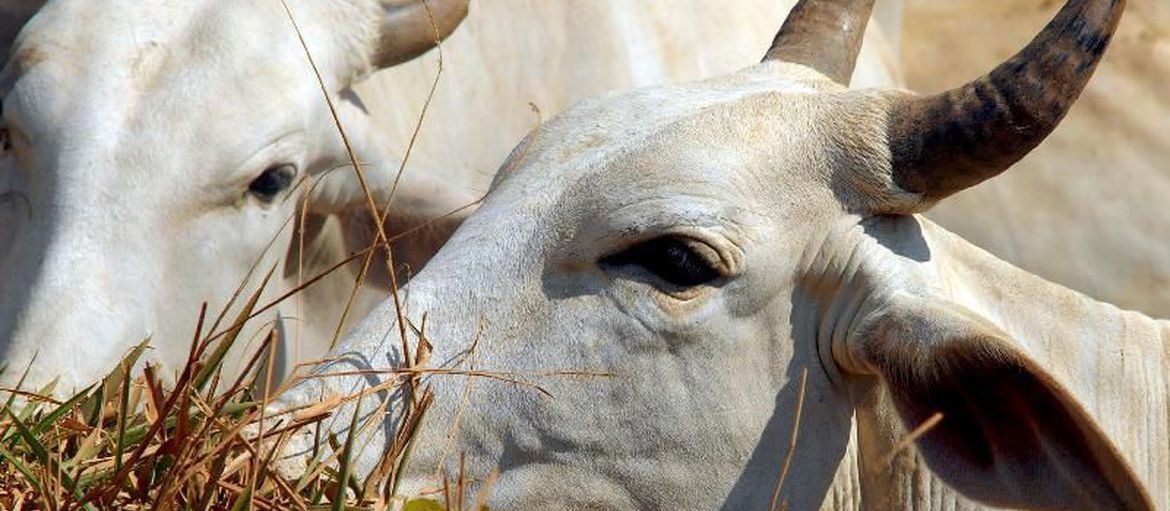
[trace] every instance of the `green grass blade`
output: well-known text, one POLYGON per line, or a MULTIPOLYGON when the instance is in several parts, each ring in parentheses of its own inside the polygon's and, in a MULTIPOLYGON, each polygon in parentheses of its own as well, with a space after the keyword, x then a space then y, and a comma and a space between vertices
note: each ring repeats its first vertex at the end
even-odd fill
POLYGON ((252 411, 258 407, 262 403, 254 401, 244 401, 246 402, 232 403, 228 403, 224 405, 218 414, 219 417, 228 416, 237 416, 243 413, 252 411))
POLYGON ((120 471, 122 467, 125 435, 128 420, 130 416, 129 403, 129 397, 130 377, 123 378, 118 411, 117 424, 116 448, 114 453, 116 470, 120 471))
MULTIPOLYGON (((37 357, 35 353, 28 365, 25 368, 17 382, 13 390, 19 390, 23 385, 31 369, 32 364, 34 363, 37 357)), ((17 394, 14 392, 9 392, 9 396, 6 401, 2 409, 5 410, 10 410, 15 403, 15 401, 17 394)), ((6 425, 0 433, 0 437, 7 439, 11 425, 6 425)), ((5 370, 7 370, 7 364, 5 364, 5 370)))
POLYGON ((249 485, 243 492, 241 492, 230 510, 235 511, 241 511, 250 510, 252 507, 251 503, 252 489, 249 485))
POLYGON ((337 482, 337 493, 332 502, 332 511, 345 511, 346 491, 352 468, 351 463, 356 440, 356 435, 360 414, 360 409, 361 399, 354 403, 354 411, 347 437, 339 462, 339 472, 337 482))
MULTIPOLYGON (((52 472, 60 475, 62 481, 66 487, 76 488, 78 485, 68 474, 59 467, 59 464, 52 459, 49 452, 39 440, 31 431, 9 408, 5 410, 14 421, 14 425, 19 435, 35 457, 39 463, 52 472)), ((74 495, 79 499, 82 495, 74 495)))
POLYGON ((207 359, 205 364, 197 375, 194 381, 194 388, 202 391, 212 376, 221 365, 229 350, 235 343, 244 326, 258 303, 276 267, 274 265, 269 271, 257 289, 251 296, 238 315, 230 328, 219 341, 219 343, 207 359))
POLYGON ((19 417, 10 409, 5 409, 5 411, 13 421, 12 424, 16 430, 17 435, 22 439, 25 445, 42 465, 49 466, 51 462, 48 451, 35 435, 34 435, 19 417))
POLYGON ((57 421, 75 409, 81 401, 88 397, 89 393, 96 387, 92 385, 60 405, 51 412, 45 415, 31 430, 33 434, 38 435, 44 432, 57 421))
MULTIPOLYGON (((402 479, 401 472, 407 467, 417 439, 419 435, 413 433, 408 440, 394 471, 395 476, 392 480, 387 482, 392 484, 385 492, 387 498, 397 496, 402 479)), ((428 401, 419 413, 420 415, 416 422, 416 427, 422 423, 430 409, 430 404, 428 401)))
POLYGON ((0 446, 0 458, 2 458, 9 464, 23 475, 38 493, 43 493, 42 489, 43 485, 37 478, 32 470, 17 456, 10 452, 2 446, 0 446))
POLYGON ((407 502, 403 508, 403 511, 445 511, 442 504, 432 499, 415 499, 407 502))

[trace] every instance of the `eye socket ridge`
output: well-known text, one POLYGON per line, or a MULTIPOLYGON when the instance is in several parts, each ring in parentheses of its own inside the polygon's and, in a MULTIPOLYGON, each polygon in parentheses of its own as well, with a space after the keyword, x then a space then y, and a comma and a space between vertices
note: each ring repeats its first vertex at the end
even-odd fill
POLYGON ((712 263, 709 259, 696 251, 695 245, 701 242, 692 239, 675 236, 663 236, 639 243, 620 252, 601 258, 599 262, 602 266, 617 267, 632 266, 641 268, 672 285, 688 288, 711 283, 724 276, 712 263))
POLYGON ((269 167, 249 183, 248 191, 262 201, 268 203, 273 201, 277 196, 291 187, 297 174, 297 167, 291 164, 277 164, 269 167))

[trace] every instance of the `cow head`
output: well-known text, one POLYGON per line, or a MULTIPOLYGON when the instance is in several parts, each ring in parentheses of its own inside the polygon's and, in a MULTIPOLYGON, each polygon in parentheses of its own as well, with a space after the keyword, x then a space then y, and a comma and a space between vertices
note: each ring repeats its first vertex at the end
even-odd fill
MULTIPOLYGON (((386 202, 399 165, 380 145, 350 85, 380 68, 405 61, 429 49, 456 27, 467 13, 467 0, 412 1, 400 0, 288 0, 288 13, 280 1, 242 0, 171 2, 60 0, 40 6, 29 2, 0 9, 0 27, 10 31, 31 15, 7 55, 14 33, 0 34, 7 62, 0 83, 3 111, 0 158, 0 357, 9 366, 3 381, 12 382, 32 363, 27 385, 34 387, 60 375, 59 393, 93 381, 112 368, 129 347, 152 337, 153 357, 174 367, 184 361, 202 302, 209 303, 208 326, 244 281, 245 297, 274 265, 277 279, 297 271, 283 267, 301 211, 321 217, 365 208, 366 196, 354 175, 323 91, 331 97, 379 208, 386 202), (290 17, 296 20, 324 87, 309 62, 290 17)), ((430 218, 465 201, 417 172, 409 172, 397 186, 397 214, 430 218)), ((288 289, 274 284, 268 298, 288 289)))
MULTIPOLYGON (((784 494, 792 509, 817 509, 837 477, 848 479, 847 454, 854 413, 882 399, 892 400, 891 421, 913 429, 941 411, 944 418, 918 444, 936 474, 968 496, 992 505, 1041 509, 1149 507, 1141 486, 1086 412, 998 327, 955 301, 917 211, 1007 169, 1052 131, 1084 87, 1115 27, 1125 2, 1072 0, 1028 48, 977 81, 940 95, 920 96, 901 90, 850 90, 846 87, 872 0, 806 0, 794 9, 763 63, 728 77, 601 98, 575 107, 530 134, 500 171, 485 202, 402 293, 403 311, 384 304, 353 331, 330 362, 284 397, 286 404, 307 403, 386 382, 385 368, 401 364, 422 334, 435 348, 429 360, 446 368, 469 367, 514 378, 535 378, 553 398, 506 383, 434 375, 428 379, 438 396, 410 456, 412 482, 419 484, 466 453, 469 474, 484 476, 498 466, 494 503, 506 508, 765 509, 769 504, 798 412, 802 438, 784 494), (603 372, 600 380, 556 378, 555 371, 603 372)), ((377 464, 409 407, 386 393, 391 412, 383 417, 372 397, 361 408, 383 426, 363 430, 368 442, 356 463, 368 472, 377 464)), ((895 433, 869 426, 857 434, 865 446, 895 433)), ((353 407, 338 413, 334 430, 348 426, 353 407)), ((873 467, 881 451, 860 454, 873 467)))

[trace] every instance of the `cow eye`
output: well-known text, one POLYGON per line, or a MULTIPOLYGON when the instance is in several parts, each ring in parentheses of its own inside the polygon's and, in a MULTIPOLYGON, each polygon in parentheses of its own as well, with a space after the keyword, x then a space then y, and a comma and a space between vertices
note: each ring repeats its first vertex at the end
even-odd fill
POLYGON ((250 183, 248 190, 263 202, 272 202, 278 195, 286 190, 291 186, 296 175, 296 169, 293 165, 287 164, 283 164, 268 168, 250 183))
MULTIPOLYGON (((0 155, 8 153, 12 148, 12 138, 10 128, 0 120, 0 155)), ((0 119, 3 118, 4 107, 3 100, 0 98, 0 119)))
MULTIPOLYGON (((621 252, 600 259, 602 265, 613 267, 633 266, 641 268, 670 284, 683 287, 693 287, 710 283, 721 277, 721 273, 714 267, 710 259, 698 253, 700 242, 694 240, 676 237, 661 237, 640 243, 621 252)), ((713 252, 709 248, 703 252, 713 252)))

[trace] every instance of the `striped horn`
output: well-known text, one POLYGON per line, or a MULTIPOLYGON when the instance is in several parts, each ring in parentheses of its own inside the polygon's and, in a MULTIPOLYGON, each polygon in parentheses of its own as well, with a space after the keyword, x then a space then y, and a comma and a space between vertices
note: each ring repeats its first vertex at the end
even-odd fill
POLYGON ((1098 64, 1115 31, 1125 5, 1125 0, 1069 0, 1058 14, 1027 47, 986 75, 962 87, 932 96, 905 95, 893 102, 888 129, 895 183, 903 189, 921 194, 926 201, 933 202, 1000 174, 1035 148, 1055 129, 1083 90, 1098 64))

